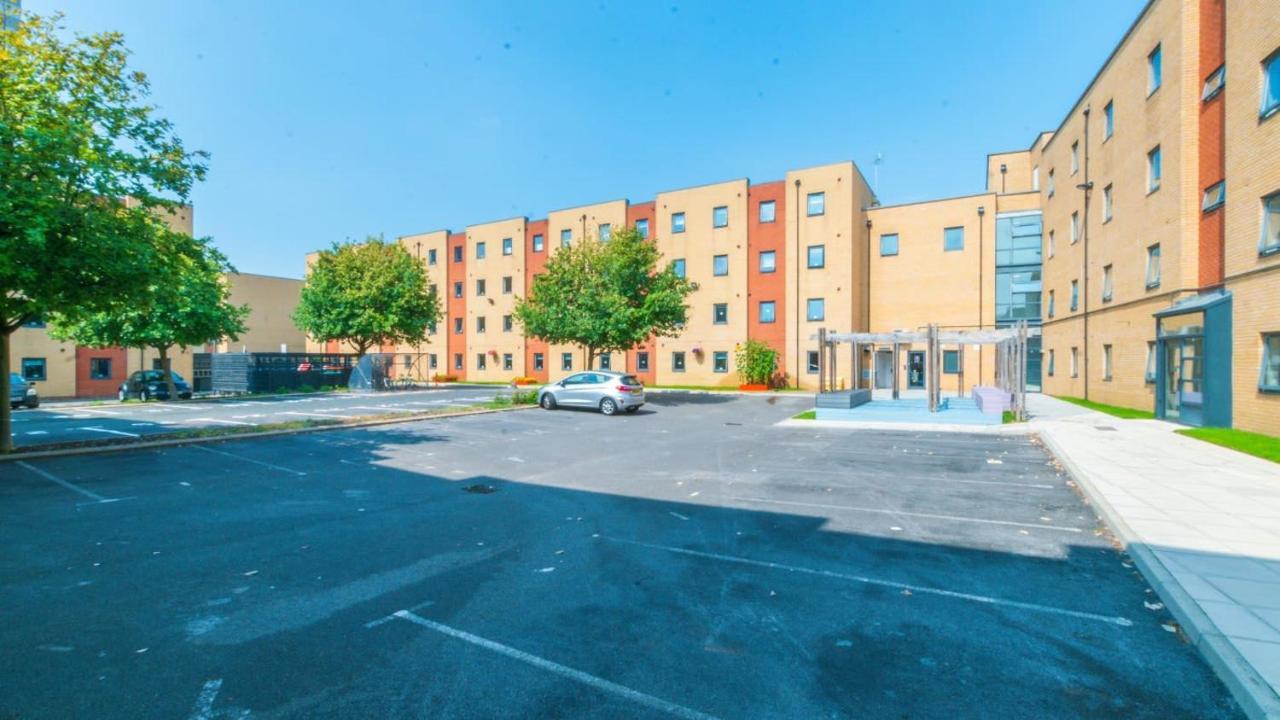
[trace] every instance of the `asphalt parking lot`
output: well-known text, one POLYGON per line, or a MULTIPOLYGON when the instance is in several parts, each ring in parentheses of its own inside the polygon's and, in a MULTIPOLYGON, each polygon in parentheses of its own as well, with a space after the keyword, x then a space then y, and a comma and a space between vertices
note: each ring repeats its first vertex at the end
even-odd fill
POLYGON ((510 392, 505 388, 474 386, 447 386, 430 390, 352 393, 329 393, 179 401, 118 403, 113 401, 67 405, 49 404, 37 409, 16 409, 12 413, 14 445, 23 446, 120 438, 135 438, 184 430, 215 427, 242 427, 311 419, 356 417, 399 412, 420 412, 457 405, 469 405, 490 401, 497 392, 510 392))
POLYGON ((806 399, 663 394, 635 416, 607 418, 591 412, 532 410, 284 437, 0 465, 0 718, 524 718, 1239 717, 1236 705, 1192 647, 1164 627, 1171 619, 1042 450, 1025 437, 781 428, 772 424, 805 408, 806 399))

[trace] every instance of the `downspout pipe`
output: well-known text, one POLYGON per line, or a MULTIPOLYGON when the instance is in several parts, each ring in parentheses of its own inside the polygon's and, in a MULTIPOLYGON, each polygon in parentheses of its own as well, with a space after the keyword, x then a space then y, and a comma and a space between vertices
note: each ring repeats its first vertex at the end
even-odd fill
POLYGON ((801 353, 801 338, 802 328, 800 307, 801 293, 800 283, 801 245, 801 229, 799 207, 799 202, 801 187, 801 180, 797 177, 794 182, 795 190, 795 198, 793 212, 793 216, 795 220, 795 260, 794 265, 796 306, 794 310, 796 323, 795 356, 796 379, 795 384, 796 389, 800 388, 801 363, 799 362, 801 353))
POLYGON ((1084 148, 1083 165, 1083 182, 1076 187, 1083 191, 1082 251, 1083 255, 1082 288, 1082 300, 1083 322, 1082 326, 1083 342, 1083 399, 1089 399, 1089 343, 1088 339, 1089 309, 1089 213, 1091 194, 1093 184, 1089 177, 1089 127, 1090 107, 1086 106, 1082 111, 1084 124, 1083 139, 1084 148))
MULTIPOLYGON (((985 265, 984 250, 984 223, 985 207, 980 205, 977 209, 979 228, 979 247, 978 262, 979 266, 978 311, 978 328, 980 332, 984 329, 983 309, 985 265)), ((979 344, 979 364, 978 383, 983 384, 983 345, 979 344)), ((1002 175, 1004 166, 1002 165, 1002 175)))

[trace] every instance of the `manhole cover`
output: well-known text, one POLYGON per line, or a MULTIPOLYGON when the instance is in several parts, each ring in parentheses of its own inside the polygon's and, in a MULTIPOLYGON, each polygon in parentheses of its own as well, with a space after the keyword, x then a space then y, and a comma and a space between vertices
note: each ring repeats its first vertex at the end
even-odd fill
POLYGON ((489 494, 495 492, 496 490, 495 486, 484 484, 474 484, 462 488, 466 492, 476 494, 489 494))

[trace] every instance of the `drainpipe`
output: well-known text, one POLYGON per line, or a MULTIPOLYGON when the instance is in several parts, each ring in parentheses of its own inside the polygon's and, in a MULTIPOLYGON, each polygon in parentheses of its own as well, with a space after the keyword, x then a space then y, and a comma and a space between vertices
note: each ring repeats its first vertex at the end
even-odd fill
POLYGON ((795 310, 796 324, 796 348, 795 352, 796 366, 796 390, 800 387, 801 364, 799 363, 800 355, 802 325, 800 309, 800 276, 801 254, 799 201, 801 185, 801 181, 798 177, 794 182, 795 190, 794 214, 796 229, 796 238, 795 242, 796 252, 794 265, 796 296, 795 310))
MULTIPOLYGON (((984 224, 985 206, 978 206, 977 211, 979 222, 979 253, 978 257, 979 269, 978 314, 978 328, 980 332, 984 329, 983 310, 985 260, 984 259, 984 224)), ((984 345, 979 344, 979 366, 978 383, 983 383, 983 351, 984 345)), ((1002 163, 1001 167, 1003 188, 1003 175, 1005 167, 1002 163)))
MULTIPOLYGON (((867 235, 865 293, 864 301, 865 309, 865 317, 864 332, 871 332, 870 323, 871 311, 870 307, 871 297, 871 241, 872 220, 868 217, 865 222, 867 235)), ((856 342, 851 345, 854 353, 853 364, 857 374, 852 385, 854 389, 860 388, 862 370, 860 354, 861 350, 856 342)))
POLYGON ((1089 312, 1089 237, 1088 233, 1090 200, 1093 184, 1089 179, 1089 125, 1090 107, 1086 106, 1083 111, 1084 125, 1084 133, 1083 182, 1076 187, 1083 191, 1083 201, 1082 247, 1083 257, 1082 288, 1083 298, 1082 304, 1083 316, 1082 332, 1083 336, 1083 369, 1084 373, 1083 394, 1084 399, 1089 399, 1089 353, 1088 334, 1089 312))

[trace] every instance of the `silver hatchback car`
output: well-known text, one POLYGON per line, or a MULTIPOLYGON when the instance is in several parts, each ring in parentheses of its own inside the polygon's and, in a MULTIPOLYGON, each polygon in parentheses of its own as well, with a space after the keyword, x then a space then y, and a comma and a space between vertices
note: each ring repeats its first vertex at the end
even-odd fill
POLYGON ((594 408, 606 415, 613 415, 620 411, 632 413, 645 403, 643 384, 633 375, 614 371, 594 370, 575 373, 556 383, 546 385, 539 389, 537 399, 542 408, 551 410, 560 406, 594 408))

